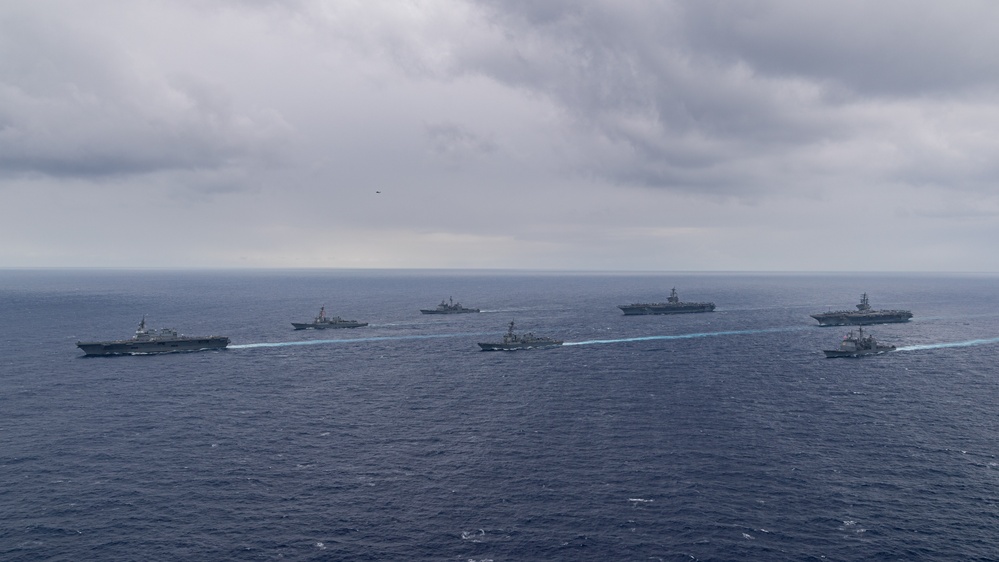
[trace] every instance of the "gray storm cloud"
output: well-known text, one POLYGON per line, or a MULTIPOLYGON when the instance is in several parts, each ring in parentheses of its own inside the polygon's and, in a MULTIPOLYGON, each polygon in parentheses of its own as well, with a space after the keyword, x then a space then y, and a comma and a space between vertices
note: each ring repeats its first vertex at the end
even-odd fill
POLYGON ((953 181, 955 172, 971 180, 982 173, 992 178, 993 168, 981 157, 997 148, 990 140, 968 137, 964 120, 974 112, 984 130, 997 126, 992 97, 996 91, 999 54, 992 46, 999 29, 999 7, 986 2, 911 5, 907 2, 856 2, 805 4, 790 2, 598 2, 582 3, 482 2, 504 39, 481 52, 456 48, 456 70, 483 73, 499 81, 549 96, 571 113, 585 132, 602 136, 632 155, 622 163, 586 155, 598 173, 630 183, 680 188, 740 190, 771 185, 782 167, 776 160, 808 159, 834 145, 867 153, 870 140, 895 145, 893 157, 882 172, 884 179, 905 182, 953 181), (938 178, 924 156, 942 145, 949 149, 940 155, 945 172, 938 178), (981 163, 963 159, 956 166, 947 152, 978 153, 981 163))
POLYGON ((169 230, 182 221, 190 238, 216 237, 218 252, 150 257, 126 246, 112 264, 217 266, 524 267, 592 269, 997 269, 995 258, 980 259, 996 231, 999 121, 996 37, 999 9, 986 2, 754 2, 512 1, 321 2, 317 1, 87 3, 41 0, 7 2, 0 10, 0 229, 19 241, 0 252, 0 265, 111 264, 100 254, 80 254, 78 237, 42 230, 36 216, 47 214, 99 241, 115 240, 140 208, 146 225, 169 230), (888 255, 859 257, 852 251, 870 236, 895 249, 888 255), (148 199, 132 201, 136 189, 148 199))
POLYGON ((93 33, 78 29, 68 23, 35 13, 3 18, 0 46, 0 171, 74 177, 139 174, 168 170, 215 169, 251 159, 278 160, 279 142, 288 128, 277 113, 264 111, 254 113, 238 110, 224 85, 215 84, 193 73, 167 75, 129 54, 128 45, 115 44, 93 33))

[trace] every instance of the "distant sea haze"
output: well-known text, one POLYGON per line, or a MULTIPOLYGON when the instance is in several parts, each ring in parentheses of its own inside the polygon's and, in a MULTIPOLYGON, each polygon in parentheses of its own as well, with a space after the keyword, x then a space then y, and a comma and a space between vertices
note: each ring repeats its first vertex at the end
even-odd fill
POLYGON ((0 560, 216 560, 999 560, 999 423, 999 292, 990 276, 670 274, 595 275, 300 271, 230 272, 4 270, 0 272, 0 560), (144 315, 150 328, 171 327, 188 335, 227 335, 233 343, 224 351, 85 359, 76 341, 128 338, 144 315), (873 307, 912 310, 911 322, 864 327, 898 351, 856 359, 825 359, 821 350, 835 348, 850 327, 820 327, 808 314, 852 308, 865 291, 873 307), (712 301, 715 312, 669 316, 624 316, 616 305, 665 300, 673 286, 684 301, 712 301), (512 319, 519 330, 566 341, 556 349, 482 353, 476 343, 500 339, 512 319), (310 321, 322 305, 327 314, 369 323, 350 330, 295 331, 290 323, 310 321), (420 315, 450 296, 479 314, 420 315))

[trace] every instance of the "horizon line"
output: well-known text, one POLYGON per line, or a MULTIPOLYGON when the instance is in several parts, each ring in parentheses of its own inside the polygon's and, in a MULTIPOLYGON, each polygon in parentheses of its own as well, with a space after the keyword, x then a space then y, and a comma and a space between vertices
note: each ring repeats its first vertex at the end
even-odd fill
POLYGON ((789 270, 746 269, 692 270, 680 269, 673 270, 659 269, 586 269, 570 268, 564 269, 542 268, 475 268, 453 267, 243 267, 221 266, 4 266, 0 265, 0 271, 153 271, 226 272, 405 272, 496 273, 598 274, 625 274, 648 275, 652 274, 709 275, 751 274, 770 275, 855 275, 859 274, 874 275, 997 275, 999 271, 985 270, 789 270))

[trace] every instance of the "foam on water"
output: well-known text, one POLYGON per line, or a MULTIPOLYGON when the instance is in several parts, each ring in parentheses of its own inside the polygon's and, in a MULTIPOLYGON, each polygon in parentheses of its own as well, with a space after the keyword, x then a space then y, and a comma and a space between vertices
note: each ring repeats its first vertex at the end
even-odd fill
POLYGON ((952 342, 933 344, 923 344, 898 347, 895 351, 914 351, 934 349, 970 347, 984 345, 994 344, 999 343, 999 337, 995 338, 979 339, 956 342, 952 342))
POLYGON ((668 335, 658 335, 616 339, 598 340, 592 340, 577 342, 564 342, 564 346, 623 343, 641 341, 664 340, 678 340, 699 338, 744 335, 767 333, 786 332, 800 330, 805 328, 798 326, 793 327, 788 327, 752 330, 736 330, 728 331, 708 332, 668 335))
POLYGON ((279 347, 344 344, 363 342, 398 341, 403 340, 420 340, 444 338, 468 337, 489 335, 492 333, 457 333, 451 334, 414 335, 398 336, 384 336, 361 338, 339 339, 311 340, 283 342, 266 342, 245 344, 229 345, 227 349, 275 348, 279 347))
MULTIPOLYGON (((275 348, 281 347, 323 345, 389 341, 414 340, 467 337, 474 337, 494 335, 493 332, 461 333, 394 336, 382 336, 362 338, 330 339, 277 342, 265 342, 230 345, 228 349, 275 348)), ((654 335, 615 339, 593 340, 574 342, 564 342, 564 346, 624 343, 643 341, 666 340, 679 340, 710 337, 732 336, 795 331, 805 329, 800 326, 751 330, 741 330, 665 335, 654 335)))
MULTIPOLYGON (((230 345, 228 349, 274 348, 298 346, 326 345, 371 342, 474 337, 493 335, 491 331, 490 332, 462 333, 394 336, 383 336, 360 338, 334 339, 276 342, 266 342, 230 345)), ((572 342, 565 342, 563 346, 572 346, 637 342, 641 341, 676 340, 786 332, 802 330, 807 328, 800 326, 749 330, 736 330, 666 335, 655 335, 613 339, 591 340, 572 342)), ((899 347, 894 351, 915 351, 935 349, 969 347, 999 343, 999 337, 993 338, 931 344, 921 344, 899 347)))

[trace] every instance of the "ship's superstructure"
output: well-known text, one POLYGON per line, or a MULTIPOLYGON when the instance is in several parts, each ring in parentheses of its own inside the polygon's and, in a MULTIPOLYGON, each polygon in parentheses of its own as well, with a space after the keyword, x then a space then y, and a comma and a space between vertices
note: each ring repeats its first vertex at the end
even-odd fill
POLYGON ((450 296, 448 301, 442 300, 440 304, 434 309, 421 309, 421 314, 451 314, 474 313, 480 312, 480 309, 476 308, 468 308, 463 306, 459 303, 454 302, 450 296))
POLYGON ((484 351, 531 349, 542 348, 547 348, 561 346, 564 342, 560 340, 556 340, 548 337, 536 336, 532 333, 518 334, 514 333, 514 323, 512 320, 509 325, 508 331, 504 336, 502 342, 492 343, 479 343, 480 348, 484 351))
POLYGON ((627 315, 651 315, 674 314, 709 312, 714 311, 716 305, 712 302, 682 302, 680 301, 675 288, 673 288, 670 295, 665 303, 660 302, 646 303, 637 303, 617 306, 627 315))
POLYGON ((81 348, 87 356, 102 356, 169 353, 173 352, 210 350, 226 348, 230 342, 229 338, 224 336, 187 336, 181 335, 175 330, 167 328, 157 330, 146 328, 144 316, 135 334, 131 339, 122 340, 84 342, 77 342, 77 347, 81 348))
POLYGON ((888 323, 897 323, 908 322, 914 314, 907 310, 872 310, 868 298, 867 293, 863 293, 860 303, 856 305, 857 311, 833 311, 810 315, 823 326, 864 325, 888 323))
POLYGON ((325 314, 325 306, 322 306, 320 311, 316 318, 311 322, 305 323, 292 323, 295 330, 316 329, 345 328, 355 328, 369 325, 365 322, 359 322, 355 320, 344 320, 338 316, 328 317, 325 314))
POLYGON ((873 355, 893 351, 897 347, 890 345, 884 345, 879 342, 871 335, 865 335, 861 326, 856 333, 852 331, 844 337, 838 349, 834 350, 823 350, 827 358, 844 357, 857 357, 867 355, 873 355))

